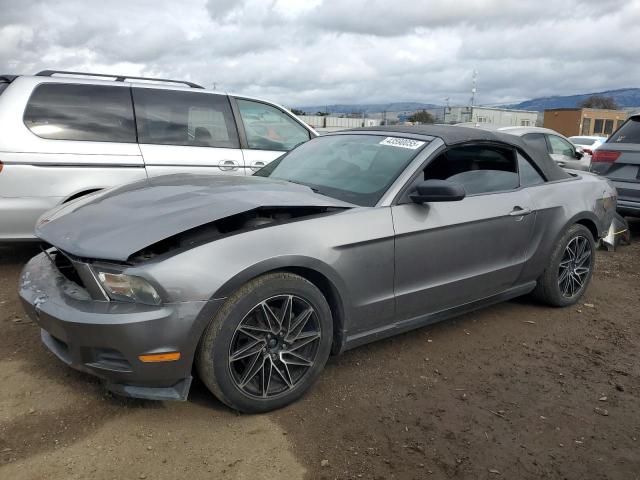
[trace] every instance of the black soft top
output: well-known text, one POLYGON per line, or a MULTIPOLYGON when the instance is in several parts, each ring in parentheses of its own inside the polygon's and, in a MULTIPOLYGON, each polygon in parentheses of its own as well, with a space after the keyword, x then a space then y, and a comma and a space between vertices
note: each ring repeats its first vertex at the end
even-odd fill
POLYGON ((436 137, 441 139, 446 145, 450 146, 472 142, 497 142, 504 143, 524 151, 532 159, 548 181, 570 178, 569 174, 557 165, 548 153, 524 141, 521 137, 498 131, 493 131, 481 129, 451 125, 420 125, 412 126, 401 125, 397 126, 388 126, 368 127, 341 131, 336 133, 374 132, 378 134, 391 136, 402 134, 424 137, 425 140, 429 141, 436 137))

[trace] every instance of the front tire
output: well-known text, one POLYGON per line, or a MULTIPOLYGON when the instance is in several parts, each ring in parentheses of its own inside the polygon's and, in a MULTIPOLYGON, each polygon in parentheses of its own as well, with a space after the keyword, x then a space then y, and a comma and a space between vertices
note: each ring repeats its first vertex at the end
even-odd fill
POLYGON ((595 242, 590 230, 581 224, 574 224, 563 234, 554 250, 533 294, 537 299, 552 306, 563 307, 575 304, 584 293, 591 279, 595 260, 595 242))
POLYGON ((316 286, 302 277, 288 272, 280 272, 261 276, 245 284, 228 299, 206 329, 200 344, 196 359, 196 366, 201 379, 212 393, 221 401, 232 408, 247 413, 265 412, 283 407, 301 397, 318 378, 330 354, 333 332, 333 323, 330 309, 324 296, 316 286))

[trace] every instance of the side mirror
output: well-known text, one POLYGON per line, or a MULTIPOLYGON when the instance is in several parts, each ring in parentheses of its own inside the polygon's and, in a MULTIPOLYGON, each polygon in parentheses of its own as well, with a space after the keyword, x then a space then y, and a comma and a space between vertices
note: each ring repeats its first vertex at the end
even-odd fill
POLYGON ((578 146, 575 151, 575 157, 576 159, 580 159, 584 156, 584 152, 581 147, 580 149, 578 146))
POLYGON ((464 188, 461 184, 444 180, 437 180, 433 179, 424 181, 417 185, 415 191, 409 195, 410 199, 415 203, 438 202, 459 201, 466 197, 466 193, 464 188))

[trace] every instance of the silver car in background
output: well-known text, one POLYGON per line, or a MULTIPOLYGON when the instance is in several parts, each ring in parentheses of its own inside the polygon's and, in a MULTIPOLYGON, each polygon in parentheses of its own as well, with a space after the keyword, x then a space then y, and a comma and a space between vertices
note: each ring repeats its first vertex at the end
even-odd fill
POLYGON ((504 127, 497 130, 510 134, 518 136, 528 143, 548 153, 551 158, 561 167, 576 170, 589 171, 591 161, 591 157, 575 146, 570 140, 553 130, 540 127, 504 127))
POLYGON ((263 100, 209 91, 191 82, 53 71, 44 71, 32 76, 0 76, 0 241, 34 239, 34 227, 38 217, 51 208, 99 190, 139 180, 172 173, 188 173, 226 175, 249 175, 299 144, 317 136, 316 132, 282 107, 263 100))

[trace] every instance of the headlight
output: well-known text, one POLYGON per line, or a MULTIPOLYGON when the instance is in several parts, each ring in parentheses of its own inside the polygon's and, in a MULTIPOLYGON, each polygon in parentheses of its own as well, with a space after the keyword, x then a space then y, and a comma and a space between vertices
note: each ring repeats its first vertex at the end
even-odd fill
POLYGON ((142 278, 128 275, 103 272, 97 272, 99 280, 109 297, 113 300, 142 303, 152 305, 157 305, 161 303, 160 297, 152 285, 142 278))

